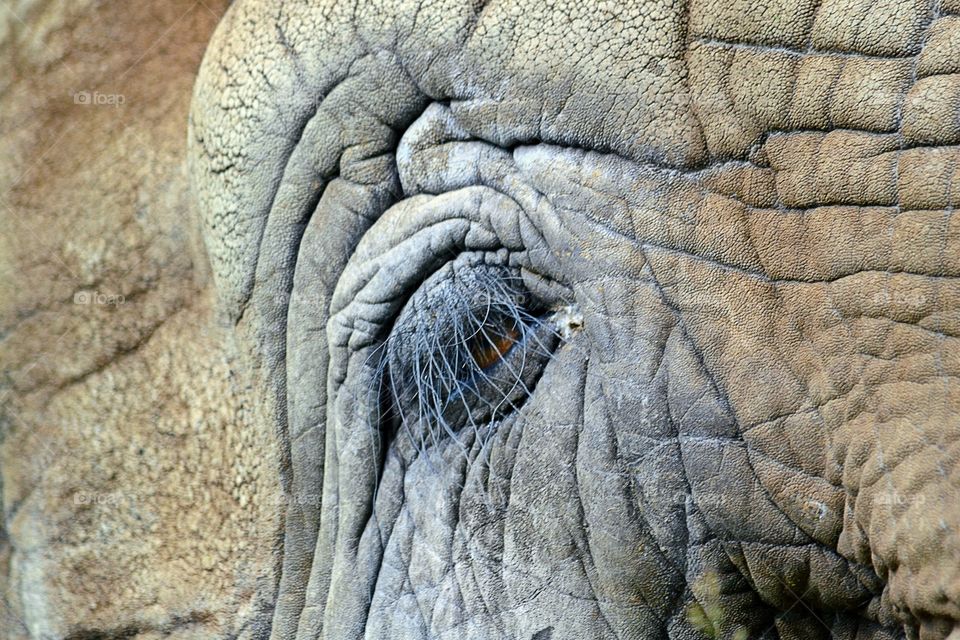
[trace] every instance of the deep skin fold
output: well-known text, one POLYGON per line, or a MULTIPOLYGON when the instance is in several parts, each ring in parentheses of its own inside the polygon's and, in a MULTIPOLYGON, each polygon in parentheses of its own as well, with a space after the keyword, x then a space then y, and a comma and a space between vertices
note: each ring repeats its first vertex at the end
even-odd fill
MULTIPOLYGON (((363 25, 364 13, 348 12, 366 47, 377 41, 390 53, 372 57, 438 101, 421 113, 422 94, 400 109, 397 88, 358 93, 391 97, 337 129, 343 134, 390 129, 376 156, 344 152, 337 177, 327 186, 301 243, 288 326, 286 384, 273 379, 295 410, 312 403, 316 406, 293 420, 297 434, 325 434, 324 505, 307 593, 282 587, 273 633, 282 638, 296 619, 302 635, 407 635, 419 637, 460 628, 453 611, 467 611, 478 635, 495 628, 533 636, 560 619, 557 633, 691 635, 702 632, 685 608, 697 602, 715 630, 790 635, 826 617, 838 636, 897 634, 899 624, 936 626, 952 618, 953 595, 942 608, 922 590, 952 589, 950 575, 915 578, 871 524, 870 497, 855 500, 863 456, 844 459, 856 432, 857 399, 841 404, 860 376, 822 366, 826 383, 808 358, 837 347, 828 322, 818 315, 806 316, 795 292, 813 284, 842 288, 846 277, 859 279, 841 300, 854 306, 878 289, 869 272, 894 272, 881 251, 839 246, 836 264, 817 243, 824 229, 796 239, 799 255, 812 258, 798 267, 775 250, 776 230, 790 225, 792 207, 810 207, 800 187, 787 185, 792 152, 807 152, 788 127, 749 121, 761 130, 715 139, 705 126, 689 137, 676 133, 690 113, 668 82, 620 121, 617 109, 568 110, 566 105, 608 94, 578 75, 561 89, 549 88, 547 76, 512 66, 508 94, 487 94, 486 78, 504 81, 502 63, 484 67, 499 37, 461 41, 465 55, 428 47, 430 65, 405 40, 363 25), (367 346, 355 319, 369 322, 372 300, 390 300, 463 250, 496 250, 509 244, 543 255, 585 308, 589 360, 578 369, 561 353, 551 365, 586 372, 570 396, 581 399, 572 434, 563 434, 563 392, 536 406, 537 423, 515 426, 521 441, 501 444, 523 464, 506 469, 511 492, 491 547, 517 556, 500 564, 549 570, 548 587, 527 600, 576 595, 596 605, 593 613, 571 614, 579 605, 540 602, 542 623, 505 587, 507 601, 492 609, 481 585, 446 607, 400 626, 402 599, 436 598, 428 560, 418 567, 418 587, 381 578, 389 553, 410 572, 414 548, 451 552, 464 512, 429 515, 416 502, 432 490, 400 451, 386 450, 381 491, 374 497, 359 479, 381 443, 359 441, 349 401, 377 380, 353 364, 367 346), (392 247, 412 224, 424 237, 406 247, 414 264, 365 288, 363 271, 342 264, 325 271, 311 262, 346 252, 357 266, 392 247), (541 534, 569 535, 584 566, 577 578, 526 551, 560 549, 558 540, 539 540, 541 534), (563 515, 573 495, 581 503, 575 524, 519 515, 514 509, 537 510, 536 485, 563 515), (539 430, 545 448, 540 472, 562 484, 565 470, 575 471, 563 494, 540 485, 524 435, 539 430), (400 521, 406 542, 365 530, 370 508, 386 510, 378 522, 421 517, 416 526, 400 521), (714 171, 755 171, 760 197, 713 182, 714 171), (317 280, 334 290, 329 319, 297 301, 317 280), (472 184, 507 195, 489 216, 467 190, 472 184), (456 195, 464 200, 425 212, 426 194, 456 195), (360 209, 370 228, 333 229, 360 209), (794 435, 825 447, 818 456, 789 441, 794 435), (329 383, 326 394, 304 382, 308 370, 329 383), (764 195, 763 172, 775 173, 774 196, 764 195), (680 486, 683 501, 664 499, 658 492, 680 486), (548 101, 565 94, 557 111, 536 102, 541 93, 548 101), (476 69, 467 84, 478 97, 463 98, 462 80, 476 69), (626 544, 611 544, 615 530, 629 531, 626 544), (389 215, 391 206, 404 208, 408 221, 389 215), (618 157, 571 149, 616 150, 618 157), (327 327, 327 343, 315 340, 318 327, 327 327), (662 461, 644 454, 663 445, 662 461), (549 470, 551 454, 567 463, 549 470), (394 138, 401 131, 400 150, 393 156, 394 138), (585 620, 599 611, 596 628, 585 620), (798 598, 808 615, 795 613, 798 598), (593 595, 576 592, 585 583, 593 595)), ((683 15, 697 42, 680 37, 680 55, 661 59, 694 66, 702 51, 726 50, 700 7, 683 15)), ((874 206, 879 196, 851 187, 848 193, 839 192, 827 205, 874 206)), ((857 330, 852 321, 840 348, 851 371, 860 367, 857 330)), ((897 547, 920 572, 924 543, 897 547)), ((900 514, 891 513, 886 524, 893 538, 909 535, 900 514)), ((695 120, 722 113, 697 93, 695 120)), ((325 149, 326 138, 307 134, 299 147, 325 149)), ((863 244, 892 235, 865 225, 863 244)), ((638 51, 657 50, 662 41, 640 35, 638 51)), ((269 242, 285 243, 284 234, 266 234, 263 254, 274 255, 269 242)), ((304 464, 316 463, 317 452, 297 445, 304 464)), ((441 22, 449 15, 453 34, 461 14, 435 12, 441 22)), ((444 472, 470 473, 453 460, 444 472)), ((879 310, 881 320, 899 313, 893 306, 879 310)), ((288 543, 284 559, 305 554, 288 543)), ((920 406, 908 394, 897 400, 906 407, 920 406)), ((319 44, 316 37, 299 42, 303 51, 319 44)), ((838 144, 839 153, 855 154, 856 145, 838 144)), ((284 46, 297 48, 297 40, 285 33, 284 46)), ((396 33, 411 25, 399 14, 396 33)), ((924 266, 902 271, 922 277, 924 266)), ((948 416, 948 399, 935 406, 948 416)), ((894 383, 898 372, 878 372, 894 383)), ((849 315, 873 318, 866 308, 849 315)), ((450 478, 447 487, 470 486, 450 478)), ((560 375, 550 385, 566 389, 560 375)))

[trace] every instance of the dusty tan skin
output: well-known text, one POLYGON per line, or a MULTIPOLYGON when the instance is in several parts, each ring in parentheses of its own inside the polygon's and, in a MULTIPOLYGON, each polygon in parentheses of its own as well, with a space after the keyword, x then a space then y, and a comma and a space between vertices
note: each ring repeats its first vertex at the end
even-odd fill
POLYGON ((0 182, 2 288, 3 470, 4 535, 0 544, 0 634, 1 638, 126 637, 225 637, 241 628, 257 608, 258 589, 269 582, 276 507, 251 498, 271 495, 277 482, 270 441, 257 432, 246 367, 237 363, 230 334, 213 311, 213 294, 190 199, 186 160, 186 121, 196 69, 225 2, 18 2, 5 5, 3 16, 0 182), (123 96, 123 104, 95 104, 93 93, 123 96), (91 95, 90 103, 75 102, 75 92, 91 95))
POLYGON ((3 523, 0 529, 0 638, 960 637, 960 1, 614 3, 569 12, 541 3, 19 2, 0 16, 0 431, 3 523), (468 512, 478 444, 463 471, 448 440, 435 445, 440 461, 429 473, 415 466, 417 452, 384 436, 376 530, 410 513, 419 537, 391 556, 391 547, 366 546, 372 500, 353 473, 370 469, 372 456, 343 406, 356 407, 355 373, 345 364, 351 352, 313 342, 311 331, 329 318, 309 314, 317 299, 350 317, 351 302, 363 287, 363 260, 398 254, 398 265, 441 244, 443 236, 405 257, 391 238, 433 195, 483 183, 493 212, 522 210, 518 247, 543 230, 544 242, 561 242, 546 221, 586 212, 616 228, 616 238, 593 234, 579 222, 560 264, 578 298, 577 333, 554 353, 542 376, 561 390, 552 399, 542 384, 526 406, 567 417, 565 384, 590 362, 629 351, 629 362, 605 362, 627 401, 607 406, 584 397, 573 403, 606 416, 616 454, 605 455, 607 430, 574 424, 574 444, 548 449, 568 425, 514 415, 489 436, 489 461, 510 450, 507 426, 536 440, 505 472, 513 499, 505 533, 493 535, 500 573, 456 600, 434 588, 431 559, 488 531, 468 512), (684 484, 656 491, 672 466, 643 460, 664 374, 684 484), (294 213, 305 201, 327 216, 339 203, 369 219, 372 232, 299 224, 294 213), (293 156, 263 132, 303 130, 306 115, 319 114, 302 138, 313 146, 293 156), (433 509, 445 496, 425 495, 449 478, 463 512, 445 519, 433 509), (504 577, 513 568, 556 577, 563 590, 504 577), (664 344, 647 380, 637 343, 664 344), (575 492, 584 513, 565 521, 564 500, 575 492), (590 584, 567 572, 573 547, 590 584), (366 198, 362 188, 388 182, 390 197, 366 198), (639 329, 603 324, 606 317, 637 317, 639 329), (630 476, 625 505, 608 479, 630 476), (381 569, 405 566, 406 582, 381 569), (663 558, 683 558, 679 577, 663 558), (308 194, 330 184, 320 204, 308 194))

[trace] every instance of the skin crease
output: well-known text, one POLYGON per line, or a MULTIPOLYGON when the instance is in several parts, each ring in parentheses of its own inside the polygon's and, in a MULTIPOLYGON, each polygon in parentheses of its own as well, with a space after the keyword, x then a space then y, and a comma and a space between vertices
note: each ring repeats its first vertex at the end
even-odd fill
POLYGON ((768 0, 764 2, 432 3, 238 0, 227 4, 18 3, 4 41, 2 200, 3 520, 0 627, 4 638, 224 637, 261 638, 958 638, 960 614, 960 227, 953 217, 960 137, 960 7, 955 0, 891 2, 768 0), (555 300, 565 337, 529 382, 521 407, 496 423, 418 443, 383 426, 377 349, 431 276, 458 261, 515 267, 538 296, 555 300), (75 103, 74 91, 125 96, 121 106, 75 103))

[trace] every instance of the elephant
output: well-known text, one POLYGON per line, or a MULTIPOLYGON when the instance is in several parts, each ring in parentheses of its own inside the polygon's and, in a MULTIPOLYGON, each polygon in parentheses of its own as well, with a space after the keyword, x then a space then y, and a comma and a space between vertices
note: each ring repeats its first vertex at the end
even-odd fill
POLYGON ((960 639, 960 225, 953 216, 960 179, 960 4, 957 0, 596 1, 250 0, 61 6, 48 0, 23 0, 3 44, 12 73, 4 86, 4 277, 1 570, 3 638, 101 638, 400 639, 755 638, 960 639))

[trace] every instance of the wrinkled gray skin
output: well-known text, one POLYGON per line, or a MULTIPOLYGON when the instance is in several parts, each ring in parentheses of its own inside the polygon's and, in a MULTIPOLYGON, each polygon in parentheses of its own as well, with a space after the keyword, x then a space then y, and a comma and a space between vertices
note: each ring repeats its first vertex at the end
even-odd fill
POLYGON ((288 504, 276 551, 280 578, 259 630, 276 638, 829 638, 960 637, 960 462, 959 244, 955 220, 958 115, 956 2, 616 2, 367 2, 240 0, 231 7, 209 46, 195 90, 190 132, 192 174, 219 296, 247 350, 265 415, 283 445, 280 467, 288 504), (455 434, 404 416, 433 439, 390 428, 382 413, 380 354, 398 317, 429 276, 463 255, 507 261, 531 282, 561 288, 574 316, 561 341, 518 408, 483 424, 450 424, 455 434))

